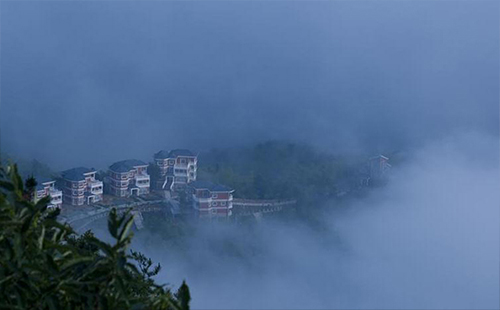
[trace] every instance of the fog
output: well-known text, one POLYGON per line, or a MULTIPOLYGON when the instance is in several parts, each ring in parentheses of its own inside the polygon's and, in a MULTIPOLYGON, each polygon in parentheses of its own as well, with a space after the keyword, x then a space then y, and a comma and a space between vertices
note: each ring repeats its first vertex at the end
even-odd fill
POLYGON ((58 170, 84 165, 101 169, 120 159, 135 158, 147 161, 160 149, 189 148, 197 152, 215 148, 246 146, 272 139, 309 143, 329 154, 377 154, 386 150, 404 151, 409 160, 393 168, 388 185, 339 209, 334 201, 324 201, 322 220, 314 226, 299 221, 265 220, 253 226, 200 225, 193 230, 183 252, 163 246, 159 235, 145 231, 137 232, 133 246, 162 264, 163 269, 157 280, 177 286, 186 278, 191 290, 194 309, 246 308, 275 309, 296 308, 499 309, 499 132, 500 38, 498 1, 73 1, 0 1, 0 152, 31 159, 35 158, 58 170))
POLYGON ((499 5, 495 1, 129 1, 1 1, 1 143, 2 151, 40 160, 59 170, 84 165, 103 168, 118 160, 129 158, 149 160, 158 149, 184 147, 199 151, 214 147, 236 146, 271 139, 288 139, 312 143, 329 151, 352 152, 402 148, 425 144, 428 140, 462 130, 477 130, 498 136, 499 34, 499 5))
POLYGON ((498 141, 493 137, 486 137, 476 134, 464 134, 437 141, 422 148, 405 167, 393 172, 389 184, 381 190, 374 191, 369 197, 354 202, 340 212, 332 204, 325 212, 321 225, 310 226, 302 224, 263 220, 255 228, 210 226, 198 229, 190 240, 188 250, 180 253, 172 249, 159 247, 161 236, 143 232, 137 234, 134 246, 162 264, 163 268, 159 280, 177 285, 185 278, 191 287, 194 308, 211 309, 231 308, 292 309, 342 308, 347 309, 499 309, 499 225, 500 215, 498 141), (223 247, 233 241, 238 245, 226 253, 223 247))

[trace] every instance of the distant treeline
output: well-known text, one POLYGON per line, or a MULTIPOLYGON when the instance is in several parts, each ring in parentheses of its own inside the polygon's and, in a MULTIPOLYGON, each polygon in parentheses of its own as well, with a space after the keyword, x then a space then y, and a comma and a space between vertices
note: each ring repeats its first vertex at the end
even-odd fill
POLYGON ((351 183, 356 182, 356 177, 361 163, 359 158, 350 158, 330 155, 320 152, 309 145, 290 143, 279 141, 269 141, 250 148, 228 149, 216 149, 200 154, 199 160, 198 179, 208 180, 226 185, 235 188, 235 197, 258 199, 288 199, 292 198, 299 199, 317 197, 331 197, 336 195, 339 186, 347 186, 351 183))
MULTIPOLYGON (((198 161, 198 179, 211 181, 232 187, 235 191, 235 197, 254 199, 293 199, 312 201, 333 197, 340 191, 357 186, 367 159, 371 154, 365 154, 356 156, 334 155, 322 152, 309 145, 280 141, 270 141, 247 147, 220 149, 214 149, 200 154, 198 161)), ((17 162, 21 175, 25 178, 31 176, 52 177, 59 178, 59 173, 53 171, 46 165, 36 160, 25 160, 18 157, 11 160, 17 162)), ((4 165, 11 157, 5 154, 0 155, 4 165)), ((102 178, 106 171, 99 171, 98 178, 102 178)), ((390 153, 392 163, 395 153, 390 153)))
POLYGON ((9 154, 4 153, 0 153, 0 165, 4 166, 8 166, 9 164, 14 163, 18 166, 19 173, 24 180, 32 176, 42 177, 46 178, 50 178, 59 177, 59 174, 51 169, 49 166, 41 162, 36 159, 31 159, 29 160, 24 158, 13 156, 9 154))

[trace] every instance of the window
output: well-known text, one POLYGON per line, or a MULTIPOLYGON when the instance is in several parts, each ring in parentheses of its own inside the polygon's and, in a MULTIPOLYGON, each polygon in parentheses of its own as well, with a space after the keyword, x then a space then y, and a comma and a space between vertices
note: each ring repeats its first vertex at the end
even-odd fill
POLYGON ((216 214, 217 212, 217 210, 216 209, 212 209, 211 212, 212 214, 216 214))
POLYGON ((217 206, 217 202, 212 202, 212 206, 215 206, 213 207, 217 206))
POLYGON ((224 201, 222 201, 221 204, 222 206, 226 206, 226 202, 224 201))
POLYGON ((216 193, 212 193, 212 198, 217 198, 218 196, 216 193))

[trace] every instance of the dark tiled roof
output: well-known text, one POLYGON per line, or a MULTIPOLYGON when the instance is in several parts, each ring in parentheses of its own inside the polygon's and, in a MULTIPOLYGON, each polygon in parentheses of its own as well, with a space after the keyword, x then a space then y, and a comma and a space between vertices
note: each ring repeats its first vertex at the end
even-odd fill
POLYGON ((34 177, 37 182, 37 184, 42 185, 44 183, 48 182, 52 182, 56 181, 54 179, 42 176, 34 176, 34 177))
POLYGON ((159 159, 175 158, 179 156, 184 156, 193 157, 197 156, 189 150, 185 149, 175 149, 168 152, 164 150, 160 151, 154 155, 154 158, 159 159))
POLYGON ((162 150, 154 154, 154 158, 157 159, 164 159, 168 158, 168 156, 169 152, 164 150, 162 150))
POLYGON ((117 162, 113 164, 109 167, 109 169, 115 172, 121 173, 124 172, 128 172, 134 169, 135 166, 144 166, 148 165, 144 162, 139 160, 133 159, 128 159, 130 160, 125 160, 117 162))
POLYGON ((49 178, 41 176, 35 176, 35 179, 37 183, 36 189, 39 190, 41 190, 45 188, 43 184, 44 183, 50 182, 54 182, 56 181, 51 178, 49 178))
POLYGON ((85 179, 84 173, 95 172, 97 171, 94 169, 90 169, 83 167, 76 167, 78 168, 73 168, 62 172, 62 177, 65 179, 73 181, 81 181, 85 179))
POLYGON ((211 191, 218 192, 229 192, 233 191, 233 189, 229 187, 223 185, 217 184, 207 181, 195 181, 188 184, 192 187, 196 189, 207 189, 211 191))

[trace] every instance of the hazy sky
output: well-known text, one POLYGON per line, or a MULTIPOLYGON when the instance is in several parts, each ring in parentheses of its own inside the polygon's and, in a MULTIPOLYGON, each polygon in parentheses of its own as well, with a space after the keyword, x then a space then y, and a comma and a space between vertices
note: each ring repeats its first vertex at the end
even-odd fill
POLYGON ((330 150, 395 149, 422 143, 431 138, 442 137, 454 131, 472 129, 498 136, 499 66, 499 5, 496 1, 141 1, 1 1, 1 94, 0 113, 2 150, 29 158, 35 157, 59 169, 80 165, 102 168, 117 160, 134 157, 148 161, 158 149, 184 147, 201 150, 214 146, 231 146, 269 139, 286 139, 308 141, 330 150))

